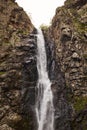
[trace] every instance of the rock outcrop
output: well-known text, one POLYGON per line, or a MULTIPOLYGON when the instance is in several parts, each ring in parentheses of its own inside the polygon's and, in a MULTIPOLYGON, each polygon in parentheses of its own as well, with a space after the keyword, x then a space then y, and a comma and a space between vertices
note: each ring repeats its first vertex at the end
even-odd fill
POLYGON ((66 87, 67 85, 68 94, 67 92, 68 100, 72 107, 73 113, 72 111, 72 116, 71 125, 73 130, 86 130, 87 128, 87 85, 87 1, 85 0, 66 0, 65 5, 56 9, 56 13, 52 21, 52 24, 48 32, 48 37, 54 41, 56 49, 56 58, 60 65, 61 69, 61 71, 65 73, 66 87))

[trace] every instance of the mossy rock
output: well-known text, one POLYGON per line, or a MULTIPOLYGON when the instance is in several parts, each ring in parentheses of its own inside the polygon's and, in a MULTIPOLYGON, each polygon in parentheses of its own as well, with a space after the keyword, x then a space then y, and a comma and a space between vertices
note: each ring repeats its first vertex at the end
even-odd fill
POLYGON ((83 97, 81 96, 79 97, 75 97, 74 100, 74 108, 76 112, 79 112, 84 109, 87 104, 87 96, 83 97))
POLYGON ((76 18, 73 19, 73 24, 78 33, 81 34, 85 33, 87 30, 87 25, 84 23, 82 23, 76 18))
POLYGON ((49 26, 43 24, 39 27, 44 31, 47 31, 49 27, 49 26))
POLYGON ((6 73, 7 72, 1 71, 0 70, 0 75, 2 75, 6 73))

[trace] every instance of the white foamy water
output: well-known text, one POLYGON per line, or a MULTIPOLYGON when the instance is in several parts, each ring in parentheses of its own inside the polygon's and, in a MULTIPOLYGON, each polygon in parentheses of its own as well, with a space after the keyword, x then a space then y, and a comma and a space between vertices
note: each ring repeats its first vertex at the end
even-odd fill
POLYGON ((54 122, 54 112, 53 101, 53 97, 51 89, 51 83, 48 76, 47 67, 47 60, 45 47, 45 43, 43 35, 41 30, 36 30, 38 31, 37 38, 37 61, 38 77, 39 75, 38 80, 37 86, 38 92, 36 104, 36 113, 38 124, 38 130, 54 130, 54 126, 53 128, 54 122))

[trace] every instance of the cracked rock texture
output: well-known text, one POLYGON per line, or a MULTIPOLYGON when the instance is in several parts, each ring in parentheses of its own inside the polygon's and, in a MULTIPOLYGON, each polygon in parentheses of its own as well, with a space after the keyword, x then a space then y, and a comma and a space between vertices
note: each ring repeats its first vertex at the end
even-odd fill
POLYGON ((72 130, 86 130, 87 128, 87 1, 85 0, 66 0, 65 3, 65 5, 56 9, 56 11, 55 15, 52 20, 52 24, 48 31, 48 37, 54 41, 56 49, 56 58, 60 65, 61 71, 65 73, 65 76, 66 84, 68 92, 67 91, 68 100, 70 103, 72 107, 73 112, 72 113, 72 117, 71 122, 72 130))
MULTIPOLYGON (((32 39, 29 41, 27 41, 27 37, 29 40, 29 35, 34 29, 34 27, 31 22, 29 18, 26 14, 21 7, 20 8, 14 0, 0 0, 0 130, 20 130, 18 129, 24 130, 28 130, 31 125, 32 119, 30 119, 30 121, 25 117, 22 111, 22 107, 23 103, 22 104, 23 98, 22 100, 23 81, 23 68, 24 66, 23 65, 25 62, 28 55, 32 58, 34 54, 33 55, 35 48, 32 46, 34 46, 32 43, 32 39)), ((30 68, 32 72, 33 73, 33 69, 31 66, 30 68)), ((29 69, 29 73, 31 74, 30 71, 29 69)), ((30 81, 32 80, 30 79, 29 79, 30 81)), ((33 79, 33 74, 32 76, 33 79)))
MULTIPOLYGON (((48 67, 49 76, 53 84, 52 85, 53 94, 55 95, 54 101, 55 109, 55 129, 62 130, 87 130, 87 0, 66 0, 65 5, 56 9, 56 13, 52 20, 52 24, 49 28, 44 35, 46 34, 45 41, 47 37, 47 45, 48 67)), ((29 18, 26 14, 21 7, 20 8, 14 0, 0 0, 0 130, 37 130, 37 125, 35 113, 35 88, 38 77, 36 65, 36 54, 37 50, 36 41, 36 36, 35 38, 36 31, 29 18)))

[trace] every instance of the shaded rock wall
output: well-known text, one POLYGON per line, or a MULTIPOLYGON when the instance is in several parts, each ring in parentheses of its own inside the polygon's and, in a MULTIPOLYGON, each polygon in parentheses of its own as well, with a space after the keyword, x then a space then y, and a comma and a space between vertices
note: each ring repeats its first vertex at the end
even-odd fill
POLYGON ((71 106, 68 104, 67 99, 67 90, 65 80, 64 73, 61 72, 59 64, 57 59, 56 58, 56 54, 55 49, 56 49, 53 41, 47 36, 46 32, 44 33, 46 45, 47 59, 47 64, 49 77, 51 81, 52 85, 51 87, 52 89, 53 95, 54 111, 54 129, 57 130, 71 130, 70 122, 71 116, 71 106))
POLYGON ((49 37, 54 41, 56 48, 56 57, 58 62, 59 62, 61 69, 61 71, 65 73, 65 78, 68 91, 67 95, 68 97, 68 101, 70 102, 73 109, 72 118, 72 129, 79 130, 86 130, 87 122, 86 124, 87 116, 87 111, 86 113, 87 107, 87 71, 86 73, 87 67, 87 2, 86 0, 80 1, 82 0, 74 0, 76 1, 70 0, 72 1, 67 0, 65 3, 65 5, 61 7, 56 9, 56 13, 52 21, 52 24, 50 28, 49 27, 48 37, 49 37), (80 122, 79 124, 79 120, 80 118, 80 122), (82 117, 83 114, 83 119, 82 117))

